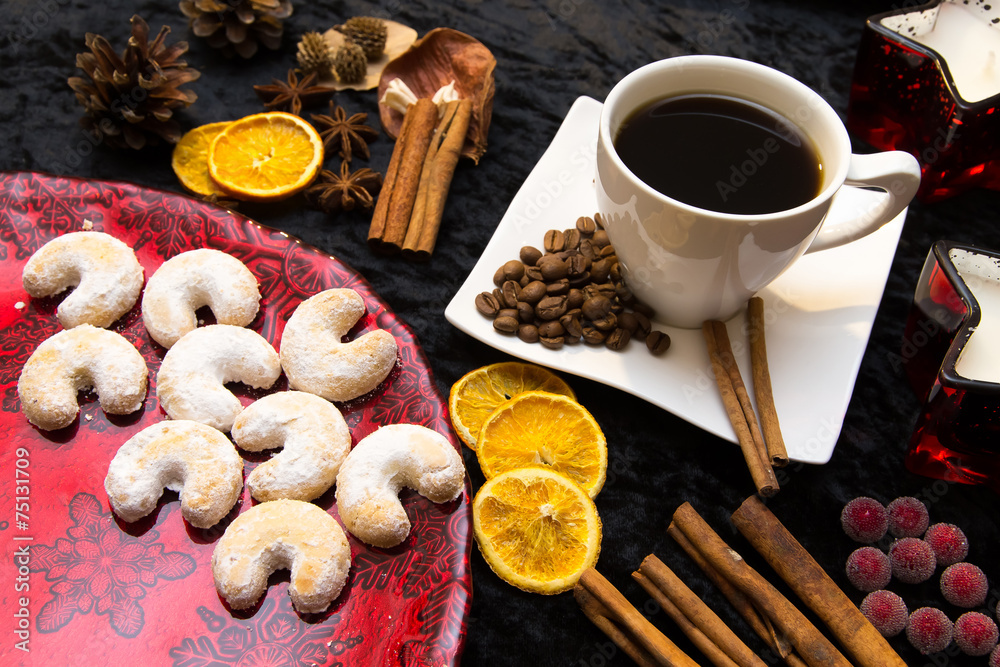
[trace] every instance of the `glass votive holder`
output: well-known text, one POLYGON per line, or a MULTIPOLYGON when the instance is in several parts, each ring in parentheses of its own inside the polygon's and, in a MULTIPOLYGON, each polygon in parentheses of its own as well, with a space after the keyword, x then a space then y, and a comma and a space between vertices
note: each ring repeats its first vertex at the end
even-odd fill
POLYGON ((846 124, 849 131, 878 150, 902 150, 912 153, 921 164, 922 184, 916 198, 923 202, 939 201, 973 188, 1000 189, 1000 3, 939 0, 922 5, 878 14, 868 18, 860 42, 851 85, 846 124))
POLYGON ((905 457, 906 468, 912 472, 934 478, 969 484, 984 484, 1000 492, 1000 253, 945 241, 937 241, 929 252, 916 288, 907 323, 901 352, 910 383, 923 402, 905 457))

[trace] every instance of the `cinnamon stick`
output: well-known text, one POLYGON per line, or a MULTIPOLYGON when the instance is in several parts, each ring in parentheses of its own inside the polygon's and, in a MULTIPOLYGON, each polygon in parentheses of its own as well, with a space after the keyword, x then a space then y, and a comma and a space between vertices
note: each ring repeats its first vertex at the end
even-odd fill
POLYGON ((436 105, 430 98, 421 98, 409 106, 396 142, 380 195, 376 205, 369 231, 368 240, 373 248, 381 252, 395 252, 400 250, 403 244, 415 201, 424 162, 438 118, 436 105))
POLYGON ((777 467, 787 466, 789 460, 774 402, 766 349, 763 299, 755 296, 748 301, 748 333, 750 344, 752 379, 758 411, 760 415, 760 423, 767 452, 771 465, 777 467))
POLYGON ((733 523, 781 577, 830 629, 860 667, 904 667, 905 663, 882 636, 814 559, 759 499, 750 496, 732 516, 733 523))
POLYGON ((442 219, 445 204, 453 175, 461 154, 472 113, 472 104, 469 98, 448 102, 426 157, 416 201, 402 249, 405 257, 425 261, 433 251, 442 219))
POLYGON ((636 610, 628 601, 606 578, 594 569, 585 570, 578 581, 577 586, 581 587, 607 609, 607 617, 611 619, 655 660, 656 664, 665 667, 699 667, 696 663, 636 610))
POLYGON ((712 566, 755 602, 759 610, 766 615, 791 642, 799 656, 811 667, 850 667, 850 663, 824 635, 786 598, 722 540, 689 503, 684 503, 674 513, 673 522, 684 534, 712 566))
POLYGON ((736 433, 738 442, 758 493, 766 497, 774 496, 779 490, 777 479, 764 451, 764 443, 735 361, 724 322, 706 321, 702 328, 716 382, 728 417, 736 433))
POLYGON ((574 587, 574 597, 581 609, 590 621, 608 637, 627 655, 640 667, 658 667, 657 661, 622 628, 612 619, 610 611, 579 584, 574 587))
POLYGON ((696 646, 719 667, 766 667, 764 661, 759 658, 668 566, 653 554, 645 558, 633 576, 675 621, 696 646))

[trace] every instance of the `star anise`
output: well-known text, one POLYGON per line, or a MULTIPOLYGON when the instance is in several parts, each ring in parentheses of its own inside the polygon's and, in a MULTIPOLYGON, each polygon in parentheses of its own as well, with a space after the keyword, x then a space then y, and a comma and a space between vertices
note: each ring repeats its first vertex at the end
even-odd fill
POLYGON ((356 206, 362 209, 371 209, 374 205, 373 195, 378 193, 383 183, 383 175, 365 167, 351 173, 349 163, 345 160, 341 162, 340 173, 336 174, 329 170, 322 170, 315 183, 306 190, 305 195, 308 201, 317 208, 327 213, 353 210, 356 206))
POLYGON ((356 113, 348 117, 344 107, 337 106, 331 101, 329 105, 331 110, 329 115, 312 114, 311 119, 316 126, 324 142, 325 154, 330 155, 334 150, 338 150, 341 157, 346 161, 350 161, 355 152, 366 159, 370 158, 369 142, 378 136, 378 130, 364 124, 367 118, 367 113, 356 113))
POLYGON ((301 115, 302 108, 314 106, 331 97, 336 90, 330 87, 315 85, 318 75, 314 72, 310 73, 300 80, 293 69, 289 69, 286 83, 277 79, 272 79, 272 84, 264 85, 255 85, 254 90, 265 106, 270 110, 291 112, 296 115, 301 115))

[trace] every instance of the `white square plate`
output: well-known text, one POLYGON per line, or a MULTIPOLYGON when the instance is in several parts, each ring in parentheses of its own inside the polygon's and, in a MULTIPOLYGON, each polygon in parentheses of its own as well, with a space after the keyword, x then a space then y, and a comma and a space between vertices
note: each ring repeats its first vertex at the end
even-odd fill
MULTIPOLYGON (((555 137, 511 203, 477 264, 446 308, 445 316, 454 326, 485 343, 518 358, 604 383, 642 398, 732 443, 736 438, 717 391, 701 331, 653 325, 669 334, 673 343, 666 354, 654 358, 641 342, 633 341, 623 352, 582 344, 552 350, 494 331, 491 320, 475 310, 475 295, 493 289, 492 275, 504 262, 516 258, 523 245, 541 246, 545 230, 571 228, 580 215, 592 215, 596 210, 594 160, 601 103, 585 96, 576 99, 555 137)), ((790 459, 818 465, 829 461, 838 438, 905 219, 906 210, 875 233, 842 247, 805 255, 760 294, 765 303, 767 352, 775 402, 790 459)), ((752 398, 752 385, 743 314, 727 322, 732 345, 752 398)), ((833 206, 865 206, 869 193, 845 187, 833 206)))

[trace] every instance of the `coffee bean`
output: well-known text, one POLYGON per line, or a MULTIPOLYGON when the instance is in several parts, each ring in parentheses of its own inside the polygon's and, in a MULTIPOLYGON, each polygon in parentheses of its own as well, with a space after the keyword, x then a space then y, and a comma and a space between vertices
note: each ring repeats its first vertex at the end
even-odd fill
POLYGON ((584 326, 582 332, 582 337, 586 343, 596 345, 603 344, 607 336, 606 333, 590 326, 584 326))
POLYGON ((539 340, 544 347, 555 350, 561 349, 565 341, 563 337, 559 336, 559 337, 548 338, 540 336, 539 340))
POLYGON ((585 272, 577 276, 569 278, 569 282, 571 286, 577 287, 588 284, 592 280, 591 275, 589 271, 585 271, 585 272))
POLYGON ((564 248, 568 250, 577 248, 582 238, 582 236, 579 230, 575 228, 564 230, 564 248))
POLYGON ((478 311, 485 316, 493 318, 500 308, 500 306, 493 294, 489 292, 482 292, 475 297, 475 305, 478 311))
POLYGON ((629 305, 634 302, 635 298, 630 290, 626 287, 624 283, 615 284, 616 295, 621 303, 625 305, 629 305))
POLYGON ((578 277, 588 272, 589 272, 592 262, 583 255, 578 254, 569 258, 568 263, 568 275, 571 277, 578 277))
POLYGON ((568 304, 568 309, 577 309, 581 307, 586 298, 582 290, 574 287, 569 290, 567 294, 568 304))
POLYGON ((565 240, 563 232, 559 230, 552 229, 545 232, 543 239, 543 246, 546 251, 552 253, 557 253, 563 251, 565 248, 565 240))
POLYGON ((559 318, 568 310, 567 303, 567 297, 564 295, 560 296, 546 296, 537 303, 535 307, 535 312, 538 317, 543 320, 554 320, 559 318))
POLYGON ((634 334, 638 327, 638 322, 633 312, 625 312, 618 315, 618 326, 623 329, 627 330, 630 334, 634 334))
POLYGON ((521 324, 517 331, 517 335, 523 342, 530 343, 536 343, 539 339, 538 328, 533 324, 521 324))
POLYGON ((615 328, 608 336, 605 341, 605 344, 609 349, 617 351, 625 348, 629 342, 631 335, 628 330, 620 328, 615 328))
POLYGON ((615 257, 615 248, 611 245, 607 245, 600 249, 599 256, 602 258, 606 258, 615 257))
POLYGON ((562 277, 562 279, 552 282, 546 285, 546 291, 548 295, 554 296, 567 294, 570 288, 570 283, 568 279, 562 277))
POLYGON ((645 343, 649 351, 655 355, 660 355, 664 353, 669 349, 671 342, 669 335, 660 331, 652 330, 646 337, 645 343))
POLYGON ((576 222, 576 227, 583 235, 588 236, 593 234, 596 230, 597 226, 593 218, 586 216, 580 216, 576 222))
POLYGON ((655 312, 653 308, 644 303, 640 301, 636 300, 632 305, 632 309, 636 312, 644 315, 648 318, 653 316, 655 312))
POLYGON ((566 334, 572 337, 579 338, 583 335, 583 330, 581 318, 579 311, 570 311, 559 318, 559 322, 562 326, 566 334))
POLYGON ((493 278, 493 282, 496 286, 500 286, 505 280, 505 273, 504 266, 500 266, 494 274, 493 278))
POLYGON ((525 270, 525 275, 532 281, 542 281, 543 277, 540 270, 537 266, 528 266, 525 270))
POLYGON ((592 239, 595 244, 599 247, 602 248, 606 246, 610 243, 610 240, 607 233, 604 229, 599 229, 593 234, 592 239))
POLYGON ((569 268, 565 261, 553 255, 542 257, 539 263, 539 268, 542 276, 545 281, 551 281, 558 280, 567 276, 569 268))
POLYGON ((531 281, 530 277, 527 273, 527 268, 525 274, 525 276, 524 274, 518 282, 519 286, 523 287, 531 281))
POLYGON ((592 260, 598 257, 599 251, 599 247, 595 245, 592 238, 585 238, 580 242, 579 253, 592 260))
POLYGON ((496 316, 498 318, 503 317, 507 317, 518 318, 518 312, 516 308, 503 308, 499 310, 496 316))
POLYGON ((523 301, 517 303, 516 311, 517 310, 519 320, 524 323, 532 323, 535 318, 535 313, 533 305, 523 301))
POLYGON ((503 296, 503 303, 506 308, 516 308, 517 301, 519 300, 520 286, 518 283, 512 280, 506 280, 501 287, 501 291, 503 296))
POLYGON ((519 327, 519 323, 516 317, 504 316, 498 316, 493 321, 493 326, 495 330, 505 333, 515 333, 519 327))
POLYGON ((521 262, 527 266, 534 266, 542 256, 543 254, 540 250, 532 246, 525 246, 520 249, 519 256, 521 262))
POLYGON ((525 267, 523 263, 518 260, 510 260, 503 265, 504 280, 512 280, 517 281, 525 274, 525 267))
POLYGON ((598 212, 594 214, 593 218, 597 227, 601 229, 605 227, 603 216, 598 212))
POLYGON ((521 290, 520 295, 520 299, 530 304, 535 304, 546 295, 546 284, 540 280, 534 280, 525 285, 521 290))
POLYGON ((621 273, 621 267, 619 262, 614 262, 611 267, 610 273, 610 277, 613 282, 618 283, 623 281, 623 277, 621 273))
POLYGON ((559 321, 554 320, 545 322, 538 326, 538 332, 541 337, 548 338, 553 338, 565 335, 565 330, 562 324, 559 321))
POLYGON ((613 313, 610 312, 601 318, 592 320, 592 325, 596 328, 605 332, 609 332, 616 328, 617 328, 617 316, 613 313))
POLYGON ((611 312, 612 306, 611 300, 602 295, 596 295, 589 298, 583 303, 581 307, 584 317, 590 321, 594 321, 603 318, 611 312))
POLYGON ((641 339, 645 339, 651 330, 651 323, 648 317, 644 313, 634 309, 632 313, 637 325, 636 329, 633 333, 641 339))
POLYGON ((601 283, 606 282, 610 275, 611 263, 608 259, 602 258, 592 262, 590 270, 591 278, 594 282, 601 283))

